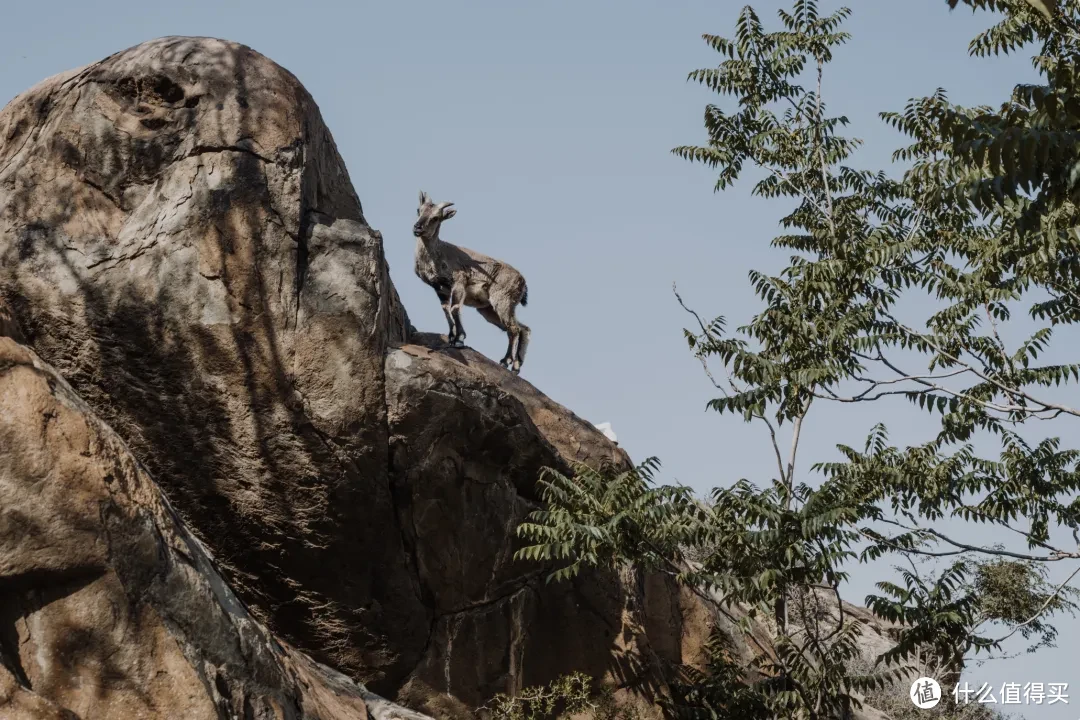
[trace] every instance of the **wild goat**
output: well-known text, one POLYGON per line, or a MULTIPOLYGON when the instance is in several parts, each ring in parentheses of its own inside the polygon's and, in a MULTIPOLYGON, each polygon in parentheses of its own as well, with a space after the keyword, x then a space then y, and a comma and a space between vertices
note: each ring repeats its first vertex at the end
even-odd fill
POLYGON ((441 223, 457 214, 450 202, 433 203, 425 192, 420 191, 418 217, 412 232, 418 239, 416 248, 415 271, 419 278, 434 289, 440 301, 449 326, 448 338, 451 345, 462 348, 466 335, 461 322, 460 311, 463 304, 473 307, 489 322, 508 333, 508 350, 500 363, 515 373, 519 371, 524 360, 531 332, 529 328, 515 318, 516 305, 527 306, 527 288, 525 279, 516 269, 505 263, 468 249, 442 241, 439 237, 441 223))

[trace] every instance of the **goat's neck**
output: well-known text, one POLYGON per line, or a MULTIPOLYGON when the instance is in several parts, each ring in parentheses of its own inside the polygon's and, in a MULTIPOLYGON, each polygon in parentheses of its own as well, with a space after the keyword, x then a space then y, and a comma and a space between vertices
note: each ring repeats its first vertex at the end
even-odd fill
POLYGON ((423 236, 417 237, 417 252, 424 252, 429 255, 434 256, 438 253, 439 247, 442 242, 439 238, 438 230, 429 237, 423 236))
POLYGON ((428 283, 439 274, 440 260, 440 241, 436 235, 430 238, 422 236, 417 238, 415 257, 415 272, 428 283))

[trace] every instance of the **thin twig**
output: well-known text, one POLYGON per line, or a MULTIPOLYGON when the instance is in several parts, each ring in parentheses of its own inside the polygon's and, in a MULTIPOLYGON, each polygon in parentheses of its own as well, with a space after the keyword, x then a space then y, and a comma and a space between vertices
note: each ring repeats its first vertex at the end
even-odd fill
MULTIPOLYGON (((983 380, 992 384, 1006 394, 1015 393, 1027 400, 1050 410, 1057 410, 1061 412, 1080 417, 1080 411, 1070 407, 1038 399, 1020 388, 1012 388, 1002 383, 998 380, 977 370, 973 366, 939 347, 923 334, 916 331, 899 322, 893 317, 887 313, 883 313, 885 317, 893 323, 904 332, 919 339, 940 355, 960 366, 964 367, 983 380)), ((1018 408, 1023 412, 1031 412, 1030 408, 1018 408)), ((985 401, 971 400, 984 405, 985 401)))
POLYGON ((994 549, 966 544, 957 541, 932 528, 913 528, 896 521, 878 517, 879 521, 899 527, 910 532, 924 533, 932 535, 945 542, 957 548, 967 551, 1033 561, 1038 562, 1054 562, 1062 560, 1080 558, 1080 553, 1059 551, 1046 556, 1039 556, 1014 552, 1002 549, 994 549))
POLYGON ((832 238, 834 242, 838 241, 835 224, 829 179, 828 168, 824 151, 825 135, 822 114, 822 84, 824 63, 823 58, 817 57, 817 77, 816 116, 818 127, 818 153, 821 169, 825 195, 828 212, 826 216, 832 238))

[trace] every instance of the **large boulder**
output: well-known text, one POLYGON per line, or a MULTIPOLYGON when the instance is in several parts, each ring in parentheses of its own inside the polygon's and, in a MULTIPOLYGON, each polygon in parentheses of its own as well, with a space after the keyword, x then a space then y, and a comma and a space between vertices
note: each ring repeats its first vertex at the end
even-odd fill
POLYGON ((213 557, 184 527, 158 489, 115 432, 101 422, 60 376, 12 337, 0 336, 0 571, 0 718, 7 720, 57 720, 145 718, 304 720, 423 719, 420 715, 395 706, 275 638, 244 608, 218 572, 213 557))
POLYGON ((433 612, 432 640, 408 682, 403 699, 434 712, 421 698, 452 694, 469 705, 477 705, 493 695, 551 681, 557 673, 576 669, 621 686, 639 681, 652 655, 643 627, 644 591, 635 578, 592 572, 567 585, 546 583, 548 568, 512 559, 519 545, 515 528, 537 505, 536 480, 545 466, 569 472, 569 460, 626 467, 626 455, 592 427, 492 361, 471 350, 434 350, 439 338, 419 336, 387 353, 386 385, 390 443, 390 478, 406 544, 427 605, 433 612))
POLYGON ((429 614, 407 561, 388 483, 383 361, 397 306, 377 233, 367 226, 341 159, 311 97, 291 73, 244 46, 211 39, 167 38, 150 42, 45 81, 12 101, 0 116, 0 285, 28 341, 125 440, 200 538, 213 549, 240 595, 284 636, 373 681, 399 679, 414 665, 428 637, 429 614))
POLYGON ((658 667, 682 660, 681 602, 675 587, 634 574, 592 573, 571 584, 544 584, 545 568, 513 561, 514 527, 536 504, 535 482, 542 466, 567 469, 571 461, 627 463, 625 455, 588 423, 473 351, 443 350, 433 338, 414 335, 390 279, 379 233, 368 226, 339 154, 314 102, 294 76, 244 45, 204 38, 163 38, 49 79, 16 98, 0 114, 0 297, 13 311, 0 324, 13 329, 121 439, 162 490, 183 524, 205 546, 251 616, 289 643, 382 692, 396 694, 440 714, 462 713, 490 696, 581 669, 624 688, 656 689, 658 667))

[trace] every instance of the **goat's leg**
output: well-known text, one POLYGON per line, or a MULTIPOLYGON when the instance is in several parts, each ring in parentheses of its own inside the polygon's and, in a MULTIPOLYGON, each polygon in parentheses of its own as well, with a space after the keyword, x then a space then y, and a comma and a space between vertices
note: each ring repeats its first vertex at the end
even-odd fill
POLYGON ((450 292, 440 289, 436 289, 437 294, 446 319, 448 324, 448 333, 447 338, 450 345, 454 344, 457 334, 455 323, 451 309, 451 296, 450 292))
POLYGON ((508 369, 512 368, 513 351, 515 339, 515 334, 512 330, 507 330, 508 344, 506 352, 502 360, 500 360, 500 365, 502 365, 508 369))
POLYGON ((448 344, 452 346, 456 344, 457 336, 457 327, 449 304, 443 306, 443 311, 448 324, 448 332, 447 336, 448 344))
POLYGON ((515 303, 505 296, 501 295, 493 299, 492 307, 499 318, 508 335, 508 348, 501 364, 515 373, 520 369, 520 362, 515 361, 519 354, 519 346, 521 338, 521 326, 515 318, 515 303))
POLYGON ((518 323, 518 327, 519 333, 517 347, 514 354, 513 367, 514 373, 519 372, 524 361, 529 341, 531 335, 531 331, 529 327, 522 324, 518 323))
POLYGON ((509 345, 507 351, 507 356, 505 365, 507 369, 516 374, 520 368, 520 364, 516 360, 519 345, 521 337, 521 327, 515 323, 508 330, 509 345))
POLYGON ((505 324, 492 306, 477 307, 478 313, 487 321, 501 330, 506 331, 510 340, 505 355, 499 362, 499 364, 509 369, 511 365, 512 336, 509 335, 509 332, 505 324))
POLYGON ((456 329, 456 333, 454 337, 451 341, 451 345, 455 347, 464 347, 464 340, 466 336, 460 317, 461 305, 452 305, 449 310, 450 318, 456 329))
POLYGON ((456 283, 451 291, 450 300, 450 315, 456 328, 456 334, 451 344, 457 347, 464 347, 464 340, 466 336, 460 317, 461 308, 465 300, 466 289, 463 283, 456 283))

